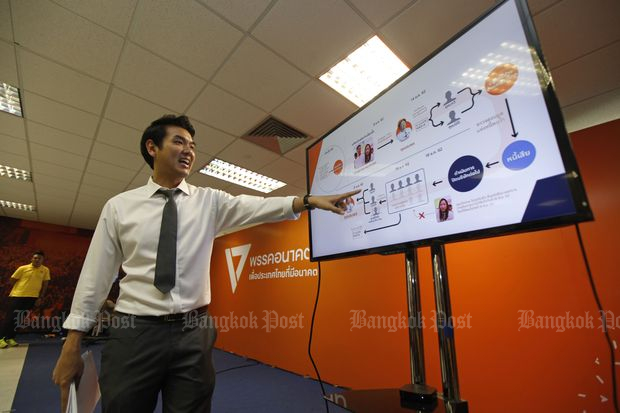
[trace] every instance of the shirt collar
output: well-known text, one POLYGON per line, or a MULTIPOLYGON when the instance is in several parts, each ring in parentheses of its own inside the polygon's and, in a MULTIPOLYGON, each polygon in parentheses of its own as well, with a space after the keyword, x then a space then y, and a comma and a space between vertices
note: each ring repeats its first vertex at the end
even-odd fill
MULTIPOLYGON (((163 187, 153 181, 152 177, 149 177, 148 181, 145 187, 146 189, 146 193, 148 197, 152 197, 159 189, 163 188, 163 187)), ((184 178, 179 185, 176 187, 181 190, 184 194, 189 195, 189 188, 187 183, 184 178)))

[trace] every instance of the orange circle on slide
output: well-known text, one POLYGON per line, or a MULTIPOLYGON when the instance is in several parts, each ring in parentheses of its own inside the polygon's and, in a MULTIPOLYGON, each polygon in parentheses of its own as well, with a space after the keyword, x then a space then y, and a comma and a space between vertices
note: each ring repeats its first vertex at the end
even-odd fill
POLYGON ((514 85, 517 80, 519 72, 516 65, 506 63, 496 66, 488 75, 485 82, 485 88, 488 93, 492 95, 499 95, 506 92, 514 85))
POLYGON ((343 168, 343 164, 342 160, 336 160, 335 164, 334 162, 333 170, 334 174, 338 175, 342 172, 343 168))

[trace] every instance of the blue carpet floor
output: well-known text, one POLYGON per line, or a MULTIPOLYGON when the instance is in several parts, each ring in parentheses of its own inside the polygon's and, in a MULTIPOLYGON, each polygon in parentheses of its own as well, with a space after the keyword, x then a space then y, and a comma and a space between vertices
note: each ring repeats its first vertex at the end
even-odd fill
MULTIPOLYGON (((218 373, 212 405, 212 413, 234 413, 241 412, 264 413, 286 413, 297 412, 320 413, 326 411, 318 382, 229 353, 217 349, 214 353, 214 365, 218 373)), ((52 412, 59 411, 59 391, 51 380, 51 374, 60 353, 61 343, 59 339, 44 339, 36 337, 29 337, 20 341, 29 343, 29 347, 12 408, 14 413, 31 412, 52 412)), ((102 344, 96 343, 89 345, 83 345, 83 350, 93 350, 98 369, 102 344)), ((341 413, 347 411, 330 404, 330 413, 341 413)), ((326 392, 331 393, 340 390, 326 384, 326 392)), ((154 412, 161 413, 160 402, 154 412)), ((102 411, 98 405, 96 412, 102 411)))

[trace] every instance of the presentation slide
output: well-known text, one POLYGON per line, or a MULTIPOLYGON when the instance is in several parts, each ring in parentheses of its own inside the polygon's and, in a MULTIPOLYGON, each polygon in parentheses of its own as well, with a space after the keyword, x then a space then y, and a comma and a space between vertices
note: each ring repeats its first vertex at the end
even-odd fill
POLYGON ((318 259, 336 255, 362 253, 367 250, 516 224, 575 213, 574 201, 566 181, 566 170, 559 150, 557 138, 553 128, 540 83, 549 78, 528 44, 516 3, 512 0, 504 3, 385 93, 310 147, 307 153, 310 194, 333 194, 360 189, 359 194, 347 200, 347 212, 342 216, 318 210, 311 211, 310 228, 312 259, 318 259))

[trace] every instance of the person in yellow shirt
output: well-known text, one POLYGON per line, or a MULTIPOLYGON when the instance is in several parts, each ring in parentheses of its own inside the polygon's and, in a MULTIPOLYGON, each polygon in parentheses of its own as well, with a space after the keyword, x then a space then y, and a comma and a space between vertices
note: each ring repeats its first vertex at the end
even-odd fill
POLYGON ((10 281, 14 284, 9 296, 9 310, 6 315, 3 329, 0 332, 0 349, 19 345, 15 340, 17 324, 17 314, 21 311, 31 310, 45 294, 50 277, 50 271, 43 263, 45 257, 43 251, 38 250, 33 253, 31 264, 20 266, 11 277, 10 281))

